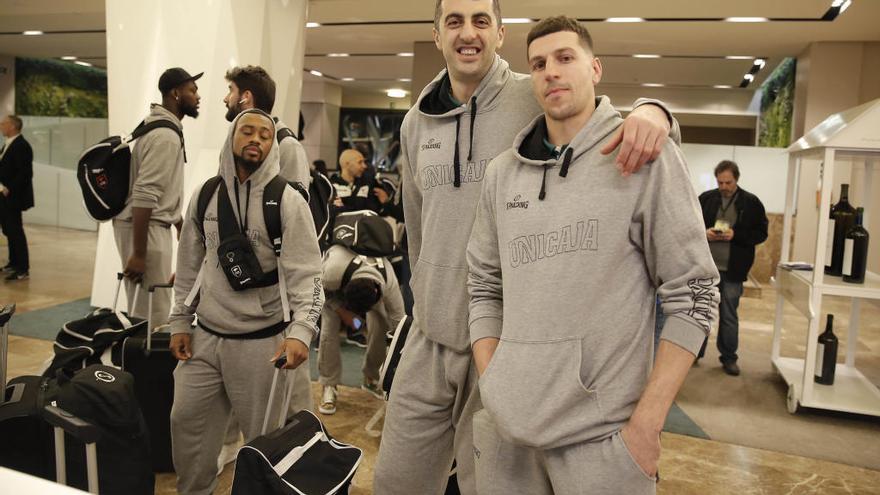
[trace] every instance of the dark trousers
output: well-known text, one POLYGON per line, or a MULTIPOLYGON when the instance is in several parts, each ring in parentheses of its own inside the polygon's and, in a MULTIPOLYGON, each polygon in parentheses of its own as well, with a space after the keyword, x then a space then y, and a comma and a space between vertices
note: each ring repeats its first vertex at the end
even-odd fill
POLYGON ((3 234, 7 237, 9 252, 9 265, 18 272, 27 272, 29 269, 29 256, 26 236, 23 228, 22 217, 22 211, 15 206, 10 204, 7 198, 0 196, 0 218, 3 234))
MULTIPOLYGON (((720 272, 721 280, 718 287, 720 291, 719 320, 719 329, 716 343, 720 354, 719 360, 723 363, 736 362, 738 358, 737 352, 738 346, 738 307, 740 298, 743 293, 743 282, 729 280, 726 272, 720 272)), ((703 357, 708 339, 706 339, 697 357, 703 357)))

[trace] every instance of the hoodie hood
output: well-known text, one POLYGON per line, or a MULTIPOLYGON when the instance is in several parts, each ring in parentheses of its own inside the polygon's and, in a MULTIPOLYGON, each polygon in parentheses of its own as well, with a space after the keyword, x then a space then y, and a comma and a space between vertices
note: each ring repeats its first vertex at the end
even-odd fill
POLYGON ((234 133, 240 119, 246 114, 255 113, 266 117, 272 124, 272 137, 270 150, 259 167, 249 177, 246 182, 250 182, 253 189, 261 189, 280 172, 280 157, 278 144, 275 135, 275 123, 269 115, 259 110, 250 109, 240 113, 235 119, 230 126, 226 140, 221 150, 219 171, 230 193, 235 189, 237 179, 234 156, 232 146, 234 133))
POLYGON ((448 69, 443 69, 433 81, 424 88, 417 103, 420 113, 425 116, 436 118, 455 118, 456 124, 456 138, 453 155, 453 186, 457 188, 461 186, 461 168, 460 145, 459 141, 461 122, 461 115, 466 112, 470 113, 467 162, 473 160, 473 147, 476 117, 480 114, 488 112, 495 108, 501 100, 499 96, 510 76, 509 65, 496 54, 492 65, 468 102, 459 104, 453 97, 448 69))
POLYGON ((546 143, 549 139, 546 120, 543 114, 535 118, 514 140, 513 149, 514 156, 522 163, 528 165, 543 167, 541 190, 538 199, 543 200, 546 196, 546 176, 548 169, 560 165, 558 175, 564 178, 568 175, 570 165, 612 133, 622 124, 623 120, 618 112, 612 106, 610 100, 607 96, 596 97, 596 108, 587 123, 567 146, 557 151, 549 149, 546 143))
POLYGON ((150 114, 144 119, 144 123, 148 123, 159 120, 166 120, 170 121, 176 125, 178 129, 183 130, 183 126, 179 118, 160 104, 154 103, 150 105, 150 114))

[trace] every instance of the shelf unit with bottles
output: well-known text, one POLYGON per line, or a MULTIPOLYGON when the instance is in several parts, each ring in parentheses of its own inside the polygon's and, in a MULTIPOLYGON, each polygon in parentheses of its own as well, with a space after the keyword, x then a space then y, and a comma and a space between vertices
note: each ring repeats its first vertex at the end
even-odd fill
MULTIPOLYGON (((872 181, 880 165, 880 143, 876 131, 880 126, 880 99, 846 111, 829 117, 788 148, 789 159, 781 259, 774 278, 777 291, 777 298, 771 356, 772 365, 788 384, 787 408, 790 413, 796 413, 800 406, 876 416, 880 416, 880 390, 856 368, 856 352, 862 301, 880 300, 880 274, 867 271, 864 283, 854 284, 845 282, 839 277, 824 274, 835 163, 851 162, 853 169, 862 168, 862 181, 850 187, 860 198, 872 198, 872 181), (796 204, 797 182, 802 172, 802 162, 809 159, 823 160, 819 170, 820 197, 813 270, 804 271, 783 269, 783 264, 790 261, 792 222, 796 204), (834 385, 822 385, 814 382, 817 361, 818 339, 823 323, 822 303, 825 296, 839 296, 852 299, 843 362, 837 364, 834 385), (804 356, 795 357, 781 356, 784 308, 787 301, 808 319, 804 356)), ((866 208, 864 214, 864 225, 869 225, 870 211, 866 208)))

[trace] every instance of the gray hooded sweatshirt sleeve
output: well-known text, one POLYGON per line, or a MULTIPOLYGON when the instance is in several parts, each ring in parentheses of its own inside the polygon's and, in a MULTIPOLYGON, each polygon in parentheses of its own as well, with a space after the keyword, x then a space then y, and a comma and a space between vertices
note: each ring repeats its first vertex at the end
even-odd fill
MULTIPOLYGON (((297 182, 303 185, 306 190, 308 190, 310 179, 310 168, 307 156, 304 147, 296 138, 288 137, 279 142, 280 160, 280 175, 290 182, 297 182)), ((284 128, 288 128, 286 124, 279 120, 276 124, 276 131, 284 128)))
POLYGON ((706 244, 700 210, 679 148, 669 139, 657 161, 630 177, 622 177, 613 166, 614 156, 598 152, 622 121, 604 96, 590 119, 559 159, 546 156, 544 117, 539 117, 517 137, 514 146, 489 165, 468 248, 471 342, 490 336, 501 340, 480 382, 481 399, 503 435, 519 444, 545 449, 604 438, 620 428, 630 417, 646 385, 652 362, 655 293, 659 295, 667 319, 661 337, 696 354, 717 314, 719 277, 706 244))
MULTIPOLYGON (((247 233, 263 271, 270 272, 280 263, 287 288, 287 298, 294 317, 285 331, 286 338, 297 338, 308 346, 315 334, 324 299, 321 275, 321 257, 314 233, 314 226, 308 206, 302 196, 290 187, 285 188, 281 201, 282 247, 280 258, 276 258, 263 217, 263 188, 279 171, 279 156, 277 142, 273 138, 273 146, 262 164, 243 184, 239 184, 236 176, 231 144, 233 131, 242 112, 232 124, 221 154, 220 174, 226 184, 232 205, 235 211, 235 188, 246 202, 236 215, 245 214, 247 219, 247 233)), ((177 270, 174 289, 175 304, 170 317, 172 333, 189 333, 195 312, 206 326, 220 333, 237 334, 249 333, 280 323, 284 319, 279 285, 234 292, 218 265, 217 248, 219 241, 217 218, 217 192, 212 198, 206 208, 203 239, 196 225, 196 206, 198 195, 197 191, 191 199, 178 247, 177 270), (187 297, 197 284, 198 296, 187 305, 187 297)))

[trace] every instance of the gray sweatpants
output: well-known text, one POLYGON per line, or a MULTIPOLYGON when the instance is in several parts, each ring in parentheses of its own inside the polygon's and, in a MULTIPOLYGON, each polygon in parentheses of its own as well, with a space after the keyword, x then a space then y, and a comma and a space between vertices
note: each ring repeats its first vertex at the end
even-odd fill
POLYGON ((601 494, 652 495, 656 493, 656 481, 642 470, 632 457, 618 432, 601 441, 578 444, 546 450, 535 449, 510 443, 499 436, 489 413, 484 408, 475 414, 473 420, 474 449, 477 491, 481 495, 498 495, 516 493, 535 495, 601 494))
MULTIPOLYGON (((325 386, 336 386, 340 384, 342 369, 340 343, 340 337, 341 321, 332 304, 325 304, 322 310, 320 346, 318 350, 318 360, 319 382, 325 386)), ((366 314, 367 336, 367 347, 364 362, 362 369, 364 376, 374 381, 379 379, 379 370, 385 359, 387 348, 385 334, 390 329, 387 313, 382 303, 376 305, 366 314)))
MULTIPOLYGON (((216 485, 218 473, 217 460, 225 438, 230 412, 234 412, 246 443, 260 435, 274 371, 273 365, 269 362, 281 341, 282 335, 264 339, 244 340, 220 338, 197 327, 192 335, 192 357, 186 361, 179 362, 174 372, 175 391, 171 417, 172 450, 174 463, 178 478, 178 492, 183 495, 212 493, 216 485)), ((276 428, 280 408, 285 374, 280 374, 268 431, 276 428)), ((300 368, 309 368, 305 362, 300 368)))
POLYGON ((396 375, 386 412, 386 417, 374 477, 374 491, 377 495, 406 494, 432 495, 444 493, 453 459, 457 462, 457 478, 461 493, 467 495, 476 494, 472 430, 472 415, 480 406, 476 369, 470 352, 459 353, 426 338, 414 324, 407 339, 396 375))
MULTIPOLYGON (((133 316, 146 319, 148 310, 148 288, 152 285, 168 283, 172 274, 172 227, 168 227, 154 223, 150 223, 148 230, 146 265, 141 291, 137 293, 137 302, 133 316)), ((115 239, 123 270, 133 250, 132 226, 131 222, 114 221, 113 226, 115 239)), ((171 289, 159 289, 154 293, 153 304, 153 309, 150 322, 153 328, 167 323, 170 311, 171 289)), ((128 305, 124 309, 128 312, 132 306, 136 285, 126 278, 125 283, 128 305)))

